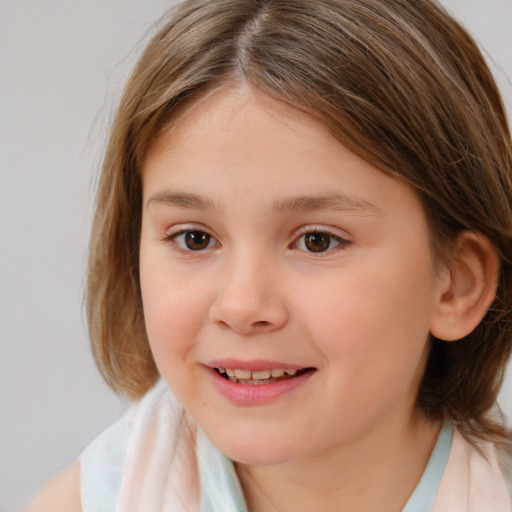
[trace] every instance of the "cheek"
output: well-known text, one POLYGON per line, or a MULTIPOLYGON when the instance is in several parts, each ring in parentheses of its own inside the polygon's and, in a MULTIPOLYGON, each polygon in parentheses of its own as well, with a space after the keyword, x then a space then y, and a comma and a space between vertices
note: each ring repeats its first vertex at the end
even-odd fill
POLYGON ((355 270, 336 287, 327 300, 325 296, 309 297, 309 304, 317 304, 308 311, 310 335, 324 355, 326 360, 343 368, 343 377, 340 372, 337 377, 364 383, 360 376, 371 375, 370 383, 380 380, 392 379, 395 374, 408 373, 413 376, 421 360, 428 337, 432 306, 430 275, 424 271, 418 275, 416 265, 405 264, 383 268, 374 265, 355 270))
POLYGON ((198 368, 194 363, 194 356, 197 341, 200 337, 198 333, 201 327, 202 305, 190 299, 198 295, 179 291, 179 283, 174 282, 172 286, 164 287, 159 279, 155 281, 148 280, 142 290, 144 311, 147 333, 150 347, 156 364, 160 374, 179 400, 185 407, 204 399, 200 396, 196 385, 198 368))
POLYGON ((196 307, 187 300, 187 297, 182 297, 173 290, 164 290, 160 292, 153 289, 147 289, 143 294, 143 306, 147 332, 151 345, 166 345, 168 349, 177 348, 181 340, 186 339, 186 335, 188 331, 192 331, 196 329, 197 324, 192 321, 196 307))
POLYGON ((200 329, 207 311, 206 301, 203 294, 194 292, 190 288, 190 280, 184 279, 178 272, 173 272, 168 262, 159 262, 157 258, 150 258, 141 250, 140 272, 141 290, 146 328, 150 346, 157 364, 161 372, 165 376, 166 368, 170 366, 179 366, 193 347, 193 340, 197 338, 197 333, 200 329))

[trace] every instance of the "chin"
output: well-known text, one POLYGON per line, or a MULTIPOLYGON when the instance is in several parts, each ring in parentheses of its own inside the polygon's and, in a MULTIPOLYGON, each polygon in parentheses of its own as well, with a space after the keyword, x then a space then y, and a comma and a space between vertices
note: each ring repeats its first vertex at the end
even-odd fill
POLYGON ((283 440, 277 436, 270 441, 247 436, 242 436, 238 438, 228 436, 222 439, 210 438, 214 445, 226 456, 236 462, 251 465, 275 465, 285 463, 297 458, 301 455, 297 453, 297 446, 292 446, 283 443, 283 440))

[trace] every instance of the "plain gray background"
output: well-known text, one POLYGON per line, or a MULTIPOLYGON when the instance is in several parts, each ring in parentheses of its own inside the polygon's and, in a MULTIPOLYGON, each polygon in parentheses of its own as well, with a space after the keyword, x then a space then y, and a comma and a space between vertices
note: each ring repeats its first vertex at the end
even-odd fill
MULTIPOLYGON (((121 413, 125 405, 108 390, 97 373, 89 352, 82 306, 87 244, 95 185, 108 123, 129 69, 140 49, 140 41, 151 25, 172 2, 161 0, 0 0, 0 407, 0 512, 19 510, 50 477, 77 456, 90 440, 121 413)), ((493 69, 511 113, 512 106, 512 0, 444 0, 483 45, 494 62, 493 69)), ((508 416, 512 418, 512 380, 509 376, 501 400, 508 416)))

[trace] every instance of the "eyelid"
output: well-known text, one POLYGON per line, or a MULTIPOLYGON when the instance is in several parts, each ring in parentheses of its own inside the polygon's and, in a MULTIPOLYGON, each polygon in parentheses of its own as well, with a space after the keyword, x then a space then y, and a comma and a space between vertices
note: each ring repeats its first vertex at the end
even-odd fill
POLYGON ((212 248, 213 247, 207 247, 207 248, 195 251, 190 249, 186 249, 180 246, 176 241, 178 237, 188 232, 202 232, 208 235, 215 242, 215 246, 220 246, 218 239, 218 237, 211 233, 211 231, 202 224, 178 224, 167 230, 164 235, 163 240, 165 243, 170 245, 172 249, 180 253, 191 254, 197 253, 198 254, 203 253, 212 248))
POLYGON ((297 238, 305 234, 312 233, 324 233, 329 235, 335 238, 338 238, 347 242, 350 242, 351 235, 345 231, 331 226, 316 224, 302 226, 295 231, 294 237, 297 238))
POLYGON ((192 231, 202 231, 209 234, 213 236, 210 231, 207 227, 199 223, 183 223, 181 224, 177 224, 170 227, 165 230, 165 238, 174 236, 183 232, 192 231))
MULTIPOLYGON (((211 232, 212 231, 202 224, 189 223, 185 224, 178 224, 166 230, 162 240, 166 243, 170 245, 173 250, 182 253, 191 254, 195 253, 200 254, 216 246, 218 247, 221 245, 217 236, 211 232), (182 247, 175 241, 179 236, 189 232, 195 232, 193 231, 202 232, 210 236, 215 243, 213 247, 208 247, 196 251, 182 247)), ((349 235, 337 228, 316 224, 314 225, 306 225, 299 228, 295 231, 292 241, 288 247, 292 249, 297 248, 298 241, 305 235, 313 233, 325 233, 339 244, 334 247, 320 252, 302 250, 318 257, 324 256, 337 250, 344 248, 352 243, 349 235)))
POLYGON ((348 234, 344 233, 340 233, 340 230, 335 228, 321 225, 308 225, 300 227, 295 233, 292 244, 291 243, 292 248, 296 247, 299 240, 305 235, 313 233, 324 233, 338 242, 337 246, 322 252, 304 251, 317 256, 324 256, 341 248, 342 249, 346 247, 352 243, 348 234))

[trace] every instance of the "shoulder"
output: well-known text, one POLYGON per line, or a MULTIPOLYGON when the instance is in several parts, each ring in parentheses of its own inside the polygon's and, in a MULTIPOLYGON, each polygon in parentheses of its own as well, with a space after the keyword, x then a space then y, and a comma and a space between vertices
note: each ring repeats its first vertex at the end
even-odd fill
POLYGON ((496 446, 489 442, 479 442, 475 444, 468 441, 457 429, 453 437, 452 448, 439 491, 440 496, 444 493, 444 506, 438 510, 458 510, 457 503, 466 503, 468 510, 484 510, 492 512, 502 511, 512 512, 511 503, 503 470, 500 466, 498 459, 498 452, 496 446))
POLYGON ((182 418, 182 408, 164 383, 160 382, 138 401, 132 404, 120 419, 97 436, 84 450, 77 461, 73 463, 51 480, 24 512, 58 512, 62 511, 71 512, 114 510, 123 493, 129 494, 141 485, 145 473, 141 468, 144 463, 170 458, 176 446, 179 429, 182 418))
POLYGON ((507 485, 508 491, 512 500, 512 431, 509 436, 509 441, 500 445, 497 450, 499 463, 504 475, 505 481, 507 485))
POLYGON ((60 472, 45 486, 25 510, 25 512, 82 512, 80 492, 80 461, 75 461, 60 472))

